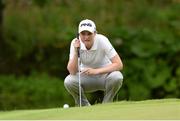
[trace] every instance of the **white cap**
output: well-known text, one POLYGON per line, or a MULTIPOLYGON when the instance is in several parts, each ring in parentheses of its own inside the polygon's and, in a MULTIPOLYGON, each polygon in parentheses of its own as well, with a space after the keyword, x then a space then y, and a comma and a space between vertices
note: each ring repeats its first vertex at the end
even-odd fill
POLYGON ((82 20, 79 25, 78 32, 81 33, 83 31, 88 31, 92 33, 94 33, 96 31, 96 27, 95 23, 91 20, 87 19, 83 20, 82 20))

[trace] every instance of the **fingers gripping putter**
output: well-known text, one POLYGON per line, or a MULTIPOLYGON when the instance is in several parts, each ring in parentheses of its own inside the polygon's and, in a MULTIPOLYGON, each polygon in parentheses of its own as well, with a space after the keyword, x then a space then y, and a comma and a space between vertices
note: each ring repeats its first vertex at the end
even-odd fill
MULTIPOLYGON (((81 79, 80 75, 81 71, 81 66, 80 68, 81 64, 80 66, 81 63, 80 58, 80 47, 77 48, 78 60, 78 75, 79 89, 79 106, 81 107, 82 106, 81 101, 82 100, 81 97, 81 79)), ((79 34, 77 34, 77 39, 79 39, 79 34)))

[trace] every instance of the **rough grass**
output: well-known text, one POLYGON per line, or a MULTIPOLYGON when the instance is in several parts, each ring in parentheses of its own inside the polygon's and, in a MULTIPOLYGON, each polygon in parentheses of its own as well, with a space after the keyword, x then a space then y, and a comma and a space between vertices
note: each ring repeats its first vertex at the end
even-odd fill
POLYGON ((50 109, 32 110, 23 110, 5 111, 1 111, 0 114, 0 119, 9 119, 9 120, 13 119, 20 120, 20 119, 27 120, 35 119, 36 120, 50 120, 55 119, 60 120, 64 119, 69 120, 76 119, 76 120, 80 119, 87 120, 85 119, 93 120, 97 120, 99 119, 104 120, 108 120, 133 119, 139 120, 141 119, 143 120, 148 119, 152 120, 154 119, 161 120, 169 119, 171 120, 176 119, 180 119, 180 99, 163 99, 161 100, 156 100, 136 101, 123 101, 105 104, 101 104, 95 105, 88 107, 80 107, 82 108, 76 107, 72 107, 67 109, 59 108, 50 109))

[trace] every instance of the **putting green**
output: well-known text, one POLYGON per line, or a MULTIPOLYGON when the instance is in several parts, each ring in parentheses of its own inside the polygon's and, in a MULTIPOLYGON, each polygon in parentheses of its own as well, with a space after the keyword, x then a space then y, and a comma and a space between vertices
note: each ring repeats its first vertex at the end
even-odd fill
POLYGON ((123 101, 105 104, 100 104, 87 107, 80 107, 82 108, 76 107, 72 107, 67 109, 59 108, 50 109, 34 110, 23 110, 5 111, 1 111, 0 114, 0 119, 9 119, 9 120, 13 119, 20 120, 20 119, 27 120, 35 119, 36 120, 51 120, 55 119, 60 120, 64 119, 69 120, 75 119, 76 120, 82 119, 83 120, 87 120, 85 119, 92 120, 123 120, 127 119, 132 120, 132 119, 141 120, 139 119, 146 120, 146 119, 153 120, 153 119, 160 120, 166 120, 166 119, 170 120, 177 119, 175 120, 180 119, 180 99, 164 99, 160 100, 156 100, 136 101, 123 101))

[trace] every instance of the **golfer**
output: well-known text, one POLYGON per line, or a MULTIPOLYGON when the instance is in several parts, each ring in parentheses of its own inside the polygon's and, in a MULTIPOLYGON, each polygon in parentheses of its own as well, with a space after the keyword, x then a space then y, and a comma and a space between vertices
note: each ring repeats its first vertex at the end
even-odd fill
POLYGON ((81 86, 81 96, 82 94, 81 102, 82 106, 87 106, 91 105, 85 95, 85 93, 89 93, 94 92, 100 90, 104 91, 104 96, 102 104, 103 103, 112 102, 114 97, 122 85, 123 80, 123 76, 120 71, 121 70, 123 69, 123 65, 119 55, 118 54, 111 44, 107 37, 101 34, 98 34, 96 30, 96 26, 94 22, 90 20, 86 19, 80 22, 78 29, 79 37, 72 40, 70 47, 69 61, 67 67, 68 70, 70 74, 66 77, 64 83, 65 87, 69 93, 73 96, 76 105, 79 105, 80 101, 79 100, 79 87, 78 78, 79 80, 78 71, 78 48, 80 48, 80 56, 81 66, 80 64, 81 70, 80 74, 81 86))

